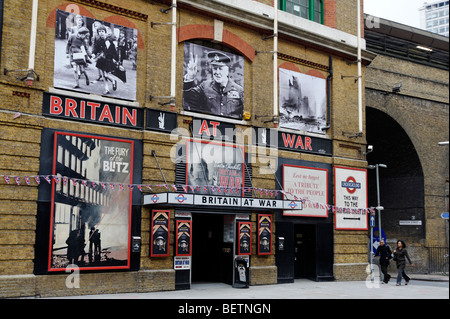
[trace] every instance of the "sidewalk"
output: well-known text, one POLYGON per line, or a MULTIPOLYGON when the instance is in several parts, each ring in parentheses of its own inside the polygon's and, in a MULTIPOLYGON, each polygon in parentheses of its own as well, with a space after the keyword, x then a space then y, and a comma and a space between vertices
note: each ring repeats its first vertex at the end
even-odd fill
POLYGON ((393 299, 449 299, 449 277, 437 275, 416 275, 410 274, 411 280, 407 286, 403 285, 397 288, 394 277, 388 284, 367 281, 347 281, 317 282, 306 279, 297 279, 294 283, 270 285, 252 286, 248 288, 234 288, 229 285, 221 283, 194 283, 189 290, 166 291, 160 292, 111 294, 46 298, 47 299, 138 299, 183 300, 202 299, 206 300, 221 299, 227 302, 261 299, 393 299))

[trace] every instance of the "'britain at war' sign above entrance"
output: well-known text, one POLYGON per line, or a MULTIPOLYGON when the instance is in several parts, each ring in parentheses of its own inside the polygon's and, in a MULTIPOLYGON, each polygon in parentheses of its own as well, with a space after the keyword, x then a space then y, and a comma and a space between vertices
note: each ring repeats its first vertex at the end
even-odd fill
POLYGON ((302 201, 255 198, 246 198, 226 196, 205 195, 199 194, 167 193, 160 193, 156 194, 152 194, 144 195, 143 204, 146 205, 175 204, 180 205, 207 206, 217 206, 239 208, 250 208, 267 209, 271 210, 275 209, 286 210, 302 210, 303 208, 302 201))

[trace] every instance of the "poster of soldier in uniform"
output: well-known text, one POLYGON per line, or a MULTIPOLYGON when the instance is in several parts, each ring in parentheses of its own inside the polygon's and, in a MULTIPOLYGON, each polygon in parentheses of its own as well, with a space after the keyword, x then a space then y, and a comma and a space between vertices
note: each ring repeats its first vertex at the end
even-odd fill
POLYGON ((186 42, 184 48, 183 104, 183 110, 198 112, 238 119, 242 119, 244 103, 244 60, 242 56, 205 47, 195 44, 186 42))
POLYGON ((96 20, 79 14, 56 10, 55 37, 54 76, 53 83, 55 88, 67 89, 90 94, 90 93, 129 100, 136 101, 136 85, 138 34, 137 29, 114 24, 109 22, 96 20))
POLYGON ((201 143, 191 140, 187 142, 186 179, 186 184, 198 189, 195 193, 202 194, 221 194, 229 196, 241 196, 241 187, 244 187, 244 152, 243 147, 227 145, 219 143, 201 141, 201 143), (211 191, 211 187, 214 187, 214 192, 211 191))
POLYGON ((133 141, 91 136, 79 134, 56 132, 55 137, 55 151, 53 163, 53 188, 51 219, 49 264, 49 271, 64 270, 69 264, 74 264, 83 269, 124 269, 129 268, 129 248, 131 209, 131 192, 128 185, 132 184, 133 154, 133 141))
POLYGON ((322 78, 317 77, 285 69, 279 68, 279 105, 280 127, 293 129, 316 133, 325 134, 321 128, 326 126, 326 80, 322 78))

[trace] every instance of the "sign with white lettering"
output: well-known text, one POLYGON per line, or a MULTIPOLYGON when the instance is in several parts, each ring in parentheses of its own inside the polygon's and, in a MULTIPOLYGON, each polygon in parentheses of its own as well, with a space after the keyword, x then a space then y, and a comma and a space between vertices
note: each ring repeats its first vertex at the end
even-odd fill
POLYGON ((337 207, 335 213, 335 229, 358 230, 368 230, 368 219, 366 210, 368 202, 367 191, 367 170, 363 169, 340 167, 334 167, 334 174, 335 196, 335 206, 337 207))

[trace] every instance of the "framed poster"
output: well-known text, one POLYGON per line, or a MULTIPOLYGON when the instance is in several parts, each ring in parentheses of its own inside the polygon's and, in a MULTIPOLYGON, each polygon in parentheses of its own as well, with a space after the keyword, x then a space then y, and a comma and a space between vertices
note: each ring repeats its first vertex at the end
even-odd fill
POLYGON ((238 222, 238 255, 251 255, 252 241, 251 242, 252 231, 251 222, 238 222))
POLYGON ((175 243, 176 247, 176 256, 191 256, 191 220, 177 220, 176 225, 176 239, 175 243))
POLYGON ((169 256, 169 245, 170 223, 170 210, 152 210, 151 233, 150 243, 151 249, 151 257, 164 257, 169 256))
POLYGON ((209 194, 212 186, 225 196, 241 196, 245 173, 244 166, 244 150, 242 146, 224 144, 215 142, 188 140, 186 150, 186 184, 199 190, 195 193, 202 194, 209 194))
POLYGON ((132 185, 134 141, 128 140, 62 132, 55 132, 53 157, 50 231, 48 271, 64 271, 69 264, 75 264, 82 269, 90 270, 97 269, 128 269, 130 265, 130 244, 132 192, 127 185, 132 185))
POLYGON ((321 128, 326 126, 326 79, 313 76, 285 69, 279 68, 279 105, 280 127, 293 129, 317 133, 324 134, 321 128))
POLYGON ((328 217, 328 211, 327 207, 328 201, 328 170, 326 169, 283 164, 283 189, 290 194, 284 194, 284 199, 294 200, 296 195, 297 198, 306 200, 303 205, 303 210, 283 211, 283 215, 288 216, 328 217))
POLYGON ((257 237, 258 243, 258 255, 270 255, 272 252, 272 216, 265 214, 258 214, 258 233, 257 237))
POLYGON ((335 229, 352 230, 367 230, 368 226, 367 205, 368 205, 367 186, 367 169, 360 169, 335 166, 334 171, 335 199, 335 229))
POLYGON ((185 42, 184 47, 183 92, 183 110, 198 112, 237 119, 242 119, 244 104, 244 57, 231 53, 213 49, 192 43, 185 42))
POLYGON ((102 95, 135 101, 136 99, 137 49, 138 30, 136 29, 90 18, 85 16, 56 9, 54 72, 53 84, 55 88, 67 89, 85 93, 102 95))

